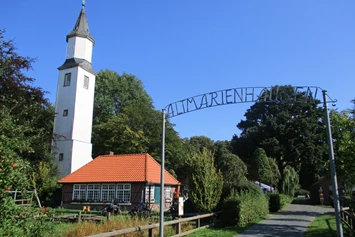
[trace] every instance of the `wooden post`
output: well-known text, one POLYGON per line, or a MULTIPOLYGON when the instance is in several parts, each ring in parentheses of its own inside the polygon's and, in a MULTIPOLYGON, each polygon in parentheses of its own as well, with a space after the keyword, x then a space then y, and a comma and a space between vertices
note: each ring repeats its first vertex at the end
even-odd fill
POLYGON ((176 234, 180 234, 181 232, 181 223, 177 223, 176 226, 176 234))
POLYGON ((41 209, 41 206, 42 208, 41 203, 38 196, 36 189, 34 189, 34 193, 38 204, 41 209))
MULTIPOLYGON (((148 237, 154 237, 154 229, 152 228, 153 229, 149 229, 148 232, 148 237)), ((150 222, 150 224, 151 224, 151 223, 150 222)))
POLYGON ((200 228, 200 219, 196 219, 196 228, 200 228))
POLYGON ((110 221, 111 212, 107 212, 107 220, 110 221))
POLYGON ((76 221, 81 222, 81 211, 79 211, 78 216, 78 220, 76 221))

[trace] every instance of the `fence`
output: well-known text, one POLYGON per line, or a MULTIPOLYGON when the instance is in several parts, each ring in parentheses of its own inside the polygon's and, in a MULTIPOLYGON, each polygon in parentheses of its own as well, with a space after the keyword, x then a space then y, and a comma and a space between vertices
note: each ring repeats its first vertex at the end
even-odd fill
POLYGON ((18 205, 32 205, 33 197, 35 197, 38 205, 41 209, 41 204, 36 190, 30 191, 26 191, 24 196, 22 191, 14 190, 16 191, 7 191, 5 192, 12 196, 13 194, 13 198, 14 202, 18 205))
POLYGON ((351 229, 354 234, 355 232, 355 219, 354 215, 353 215, 348 211, 343 209, 340 213, 341 213, 341 218, 344 223, 351 229))
MULTIPOLYGON (((212 226, 214 223, 209 224, 201 226, 201 219, 203 219, 213 217, 217 215, 222 212, 217 212, 215 213, 211 213, 195 216, 193 217, 183 218, 176 220, 165 222, 164 221, 164 226, 176 225, 175 226, 175 233, 174 237, 183 236, 190 234, 198 230, 212 226), (191 221, 195 221, 196 223, 196 228, 193 229, 188 231, 182 232, 181 227, 182 223, 186 222, 190 222, 191 221)), ((94 235, 88 236, 86 237, 111 237, 125 234, 143 231, 148 231, 148 235, 149 237, 153 237, 154 235, 154 229, 160 228, 158 223, 155 224, 152 224, 141 226, 124 229, 120 230, 116 230, 109 232, 94 235)))

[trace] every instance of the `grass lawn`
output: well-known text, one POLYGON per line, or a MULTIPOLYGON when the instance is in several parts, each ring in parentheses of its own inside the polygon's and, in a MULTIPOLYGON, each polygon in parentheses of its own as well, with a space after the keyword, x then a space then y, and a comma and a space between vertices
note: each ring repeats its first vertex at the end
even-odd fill
POLYGON ((254 221, 243 227, 236 227, 238 226, 232 227, 224 227, 220 228, 216 227, 212 227, 200 230, 188 235, 190 237, 231 237, 237 234, 241 233, 248 228, 255 224, 259 223, 259 222, 264 219, 259 219, 255 221, 254 221))
MULTIPOLYGON (((318 217, 308 226, 307 231, 305 235, 305 237, 332 237, 337 236, 336 227, 336 223, 335 216, 331 215, 323 215, 318 217)), ((353 236, 350 229, 344 223, 343 226, 344 237, 349 236, 347 237, 353 236)))

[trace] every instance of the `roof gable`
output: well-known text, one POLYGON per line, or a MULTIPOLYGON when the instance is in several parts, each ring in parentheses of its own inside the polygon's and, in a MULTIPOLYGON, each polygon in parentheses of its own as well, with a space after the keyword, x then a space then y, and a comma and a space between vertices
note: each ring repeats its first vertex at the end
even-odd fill
MULTIPOLYGON (((92 183, 115 182, 137 182, 160 183, 160 173, 161 166, 155 159, 145 152, 144 154, 135 154, 113 155, 107 155, 99 156, 81 168, 58 181, 60 183, 92 183)), ((176 185, 180 182, 174 178, 169 172, 165 170, 164 175, 164 184, 176 185)))

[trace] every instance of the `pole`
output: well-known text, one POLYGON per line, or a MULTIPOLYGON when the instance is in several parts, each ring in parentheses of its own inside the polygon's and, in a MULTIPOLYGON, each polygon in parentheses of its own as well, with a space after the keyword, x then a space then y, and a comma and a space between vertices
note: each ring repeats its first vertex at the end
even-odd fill
POLYGON ((162 145, 161 164, 161 181, 160 200, 160 211, 159 230, 159 236, 162 237, 164 236, 164 207, 165 203, 164 192, 164 184, 165 158, 165 122, 166 118, 165 109, 163 109, 162 112, 162 145))
POLYGON ((333 193, 333 197, 335 212, 337 231, 337 237, 343 237, 343 231, 340 216, 340 207, 338 189, 337 178, 336 174, 335 163, 333 147, 332 135, 331 131, 329 115, 327 101, 327 91, 323 89, 323 98, 324 106, 326 121, 327 139, 328 141, 328 149, 330 164, 330 168, 332 179, 333 193))

